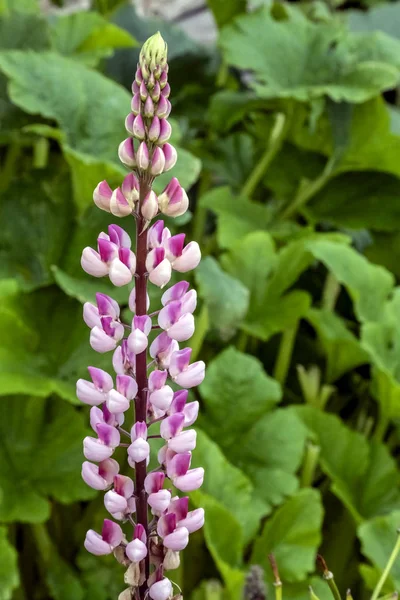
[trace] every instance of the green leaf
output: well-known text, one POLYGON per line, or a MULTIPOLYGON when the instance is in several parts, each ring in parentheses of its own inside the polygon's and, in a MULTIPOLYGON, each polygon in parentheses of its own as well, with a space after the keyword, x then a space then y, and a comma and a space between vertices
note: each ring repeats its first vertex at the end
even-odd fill
POLYGON ((340 283, 344 284, 354 303, 355 311, 360 321, 377 321, 383 314, 385 301, 394 286, 394 279, 392 274, 382 267, 371 264, 355 250, 345 245, 323 240, 310 241, 307 245, 315 258, 323 262, 340 283))
POLYGON ((242 196, 234 196, 228 187, 221 187, 206 193, 201 197, 200 204, 203 207, 209 209, 217 215, 218 223, 217 237, 219 246, 224 249, 231 247, 247 234, 256 230, 265 229, 268 221, 268 214, 266 206, 253 202, 242 196))
POLYGON ((0 272, 2 277, 13 277, 17 279, 21 288, 28 291, 52 283, 50 266, 59 260, 63 253, 64 245, 67 240, 72 217, 70 207, 68 206, 69 190, 68 180, 65 180, 65 172, 56 161, 46 172, 31 172, 19 177, 1 196, 0 220, 8 226, 2 228, 0 234, 0 251, 1 265, 0 272), (51 172, 56 168, 60 170, 56 173, 51 172))
POLYGON ((211 257, 205 257, 201 262, 195 273, 196 280, 200 295, 204 300, 207 307, 211 326, 218 330, 221 337, 226 340, 232 337, 245 316, 248 309, 249 301, 249 291, 240 281, 232 277, 223 271, 216 260, 211 257))
MULTIPOLYGON (((397 533, 400 523, 400 511, 398 510, 388 515, 375 518, 361 525, 358 529, 358 536, 361 540, 362 552, 372 563, 376 567, 381 571, 384 569, 395 545, 399 534, 397 533)), ((390 573, 388 587, 390 591, 400 586, 400 565, 398 559, 394 564, 390 573)))
POLYGON ((195 467, 202 466, 206 473, 204 483, 201 489, 201 494, 207 494, 216 500, 235 517, 243 529, 245 542, 249 541, 254 534, 261 518, 267 511, 266 505, 254 498, 254 490, 250 481, 244 473, 230 463, 222 453, 218 445, 214 442, 202 431, 197 428, 197 442, 196 451, 193 455, 192 465, 195 467), (252 511, 247 510, 250 504, 252 507, 252 511))
POLYGON ((8 12, 0 12, 0 48, 3 50, 20 49, 20 50, 29 49, 40 51, 48 49, 50 44, 49 31, 48 25, 45 19, 39 14, 35 14, 37 11, 19 11, 15 4, 15 0, 12 0, 13 4, 12 9, 8 12))
POLYGON ((18 559, 18 555, 16 550, 9 542, 7 538, 7 527, 0 527, 0 554, 1 558, 0 565, 0 600, 11 600, 13 591, 19 584, 18 559))
POLYGON ((298 489, 298 482, 295 475, 303 459, 307 431, 300 420, 293 412, 283 409, 279 409, 266 414, 255 421, 253 426, 242 436, 240 445, 233 442, 227 452, 228 457, 246 473, 253 482, 258 495, 271 508, 282 503, 286 497, 293 494, 298 489))
POLYGON ((334 415, 323 413, 311 407, 297 407, 296 412, 316 438, 316 443, 321 447, 320 462, 323 470, 332 479, 332 490, 342 501, 352 514, 356 522, 389 512, 400 502, 400 476, 393 459, 384 445, 374 442, 369 443, 360 433, 350 430, 334 415))
POLYGON ((238 436, 242 436, 244 431, 261 417, 264 413, 269 411, 280 401, 282 393, 279 383, 266 374, 261 363, 255 358, 238 351, 233 347, 229 347, 217 356, 208 366, 207 377, 200 387, 200 391, 204 401, 206 410, 205 415, 208 430, 212 432, 212 437, 219 438, 221 447, 228 447, 237 442, 238 436), (243 398, 251 398, 251 402, 243 403, 243 398))
MULTIPOLYGON (((0 449, 0 519, 7 522, 14 521, 37 523, 45 521, 50 515, 49 496, 63 503, 69 503, 92 497, 94 493, 83 482, 80 475, 80 468, 82 460, 82 440, 88 432, 84 425, 82 416, 72 407, 59 400, 44 401, 38 398, 27 399, 22 397, 15 397, 11 401, 3 399, 0 405, 1 416, 0 423, 1 442, 0 449)), ((34 385, 31 392, 35 392, 34 385)))
POLYGON ((400 414, 400 362, 399 358, 400 338, 399 318, 400 312, 400 288, 396 287, 391 298, 386 304, 384 313, 380 321, 374 323, 368 322, 363 325, 361 333, 361 342, 371 358, 374 366, 372 376, 372 390, 374 395, 380 403, 382 411, 386 418, 397 418, 400 414))
POLYGON ((52 46, 58 53, 76 58, 92 66, 96 65, 100 58, 110 55, 114 49, 119 48, 133 47, 137 45, 133 37, 125 30, 109 22, 97 12, 86 12, 80 11, 75 13, 59 16, 52 25, 51 34, 52 46))
POLYGON ((400 13, 398 1, 391 3, 383 3, 377 6, 372 6, 369 11, 353 10, 346 11, 350 28, 353 31, 359 32, 372 31, 381 31, 395 38, 400 38, 400 13))
POLYGON ((218 27, 220 27, 231 21, 233 17, 242 12, 245 12, 246 6, 245 0, 234 0, 228 3, 223 0, 207 0, 207 2, 212 11, 216 21, 218 27))
POLYGON ((362 347, 359 341, 346 327, 345 323, 340 317, 328 310, 324 310, 311 308, 306 317, 316 331, 325 352, 327 361, 326 372, 326 378, 327 384, 338 379, 345 373, 369 361, 369 357, 366 351, 362 347))
POLYGON ((327 95, 335 101, 362 102, 377 95, 380 91, 394 87, 399 79, 399 63, 397 58, 400 44, 382 33, 370 34, 349 34, 339 22, 315 23, 307 20, 297 8, 285 6, 286 18, 279 20, 274 19, 269 9, 264 8, 247 15, 241 16, 223 30, 219 39, 226 63, 242 69, 254 71, 255 79, 253 86, 260 96, 269 98, 280 97, 304 101, 327 95))
POLYGON ((267 101, 258 99, 254 93, 250 92, 227 90, 219 91, 211 97, 208 114, 210 125, 214 130, 225 132, 232 128, 235 124, 243 120, 253 110, 265 107, 267 101))
POLYGON ((56 282, 63 291, 69 296, 76 299, 81 303, 88 302, 95 303, 96 297, 96 293, 103 293, 109 295, 119 303, 124 304, 128 303, 129 292, 127 287, 119 288, 113 287, 112 284, 102 280, 84 279, 79 279, 69 275, 53 264, 52 271, 56 282))
POLYGON ((339 226, 357 229, 366 228, 376 229, 382 231, 398 231, 400 224, 400 212, 398 200, 400 193, 400 182, 398 178, 390 175, 376 172, 358 173, 353 172, 338 176, 329 182, 305 209, 307 215, 318 222, 326 221, 339 226), (385 211, 381 210, 382 205, 386 206, 385 211))
POLYGON ((309 572, 314 570, 316 552, 321 540, 320 530, 322 525, 323 511, 320 495, 318 491, 313 489, 305 489, 300 491, 275 512, 273 516, 266 523, 261 535, 256 539, 252 555, 251 562, 268 568, 268 554, 273 553, 279 566, 280 575, 284 581, 294 582, 303 580, 309 572))
POLYGON ((246 133, 238 132, 221 138, 217 138, 212 154, 209 159, 204 161, 207 168, 213 173, 215 178, 223 185, 229 185, 234 191, 239 193, 241 189, 251 172, 257 159, 255 152, 255 146, 253 138, 246 133))

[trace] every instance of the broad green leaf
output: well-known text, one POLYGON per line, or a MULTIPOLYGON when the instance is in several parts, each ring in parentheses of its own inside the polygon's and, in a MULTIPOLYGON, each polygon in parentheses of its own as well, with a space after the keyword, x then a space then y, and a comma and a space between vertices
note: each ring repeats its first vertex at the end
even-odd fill
POLYGON ((380 321, 372 323, 368 322, 363 325, 361 335, 361 342, 371 358, 373 363, 372 382, 372 390, 374 395, 380 403, 381 409, 386 418, 394 418, 400 416, 400 362, 399 358, 400 338, 399 318, 400 310, 400 288, 396 287, 392 297, 386 304, 384 314, 380 321))
POLYGON ((2 228, 0 234, 0 251, 1 265, 0 272, 2 277, 15 277, 23 290, 30 290, 52 283, 52 277, 50 269, 51 264, 58 262, 63 253, 71 221, 71 210, 68 205, 69 187, 65 172, 57 160, 46 172, 30 172, 18 178, 1 197, 0 220, 8 226, 2 228), (58 173, 52 173, 53 169, 59 169, 58 173))
POLYGON ((1 50, 21 49, 19 50, 30 49, 37 51, 42 51, 48 49, 50 45, 49 30, 48 25, 44 17, 38 14, 34 11, 25 10, 21 11, 15 5, 15 0, 11 0, 12 4, 10 11, 0 11, 0 46, 1 50))
POLYGON ((244 432, 266 412, 270 411, 281 399, 282 392, 279 384, 266 374, 261 363, 255 358, 238 351, 233 347, 229 347, 220 354, 208 365, 207 376, 200 389, 205 405, 205 418, 208 430, 215 439, 219 439, 222 447, 228 447, 237 442, 238 436, 242 437, 244 432), (251 402, 243 402, 244 398, 251 398, 251 402))
POLYGON ((316 442, 321 447, 320 463, 323 470, 332 479, 332 490, 344 503, 358 523, 365 519, 389 512, 395 508, 400 500, 400 475, 397 470, 395 462, 384 445, 376 442, 369 443, 360 433, 353 431, 347 427, 334 415, 323 413, 311 407, 297 407, 296 412, 315 436, 316 442))
POLYGON ((229 185, 235 193, 240 193, 240 191, 251 172, 257 159, 255 152, 255 144, 253 139, 249 134, 240 132, 226 136, 218 137, 212 150, 212 154, 208 159, 204 159, 205 167, 209 169, 214 175, 219 184, 225 185, 229 185))
POLYGON ((221 269, 217 261, 211 257, 206 257, 200 264, 195 273, 196 280, 200 295, 204 300, 207 307, 211 326, 218 330, 221 337, 226 340, 233 336, 241 322, 244 318, 248 309, 249 301, 249 291, 240 281, 232 277, 221 269))
POLYGON ((192 466, 196 467, 201 466, 205 469, 205 476, 204 483, 201 489, 201 493, 211 496, 230 512, 241 525, 246 543, 251 539, 257 529, 260 519, 267 513, 268 507, 255 497, 255 491, 250 481, 243 472, 229 462, 222 453, 218 445, 213 441, 202 431, 197 428, 197 442, 196 451, 193 455, 192 466), (252 511, 247 510, 251 504, 252 511))
POLYGON ((273 553, 279 566, 280 575, 284 581, 292 582, 301 581, 314 569, 316 553, 321 540, 321 529, 323 514, 323 508, 319 492, 314 489, 305 489, 300 491, 276 511, 271 518, 267 521, 261 534, 256 540, 251 559, 252 563, 268 568, 268 554, 273 553))
POLYGON ((77 299, 80 303, 89 302, 95 303, 96 293, 103 293, 111 296, 113 299, 122 304, 128 304, 129 292, 128 287, 119 288, 113 287, 111 283, 103 280, 96 280, 83 278, 79 279, 69 275, 53 264, 52 271, 56 282, 63 291, 69 296, 77 299))
POLYGON ((400 193, 400 182, 398 178, 390 175, 376 172, 358 173, 353 172, 340 175, 329 182, 329 184, 316 195, 311 204, 307 206, 305 211, 307 215, 318 222, 326 221, 342 227, 347 227, 356 229, 367 228, 376 229, 382 231, 397 231, 400 226, 400 212, 398 200, 400 193), (386 210, 381 210, 384 205, 386 210))
POLYGON ((275 269, 277 257, 275 251, 275 246, 272 238, 268 232, 257 231, 248 235, 231 248, 230 252, 223 255, 221 259, 221 263, 225 270, 243 283, 250 292, 250 304, 249 309, 251 314, 256 313, 260 310, 268 310, 264 303, 264 299, 268 276, 275 269))
MULTIPOLYGON (((362 552, 372 563, 376 567, 382 572, 386 565, 399 535, 397 531, 400 525, 400 511, 398 510, 388 515, 377 517, 361 525, 358 529, 358 536, 361 541, 361 546, 362 552)), ((388 588, 390 590, 400 587, 400 565, 398 559, 394 564, 390 572, 388 588)))
POLYGON ((329 383, 337 380, 345 373, 362 364, 369 362, 369 357, 366 351, 362 347, 359 341, 346 327, 345 323, 341 318, 331 311, 311 308, 306 317, 316 331, 325 353, 327 362, 326 371, 326 381, 329 383))
POLYGON ((63 55, 74 57, 94 67, 102 57, 112 55, 113 49, 131 47, 136 45, 135 41, 128 32, 109 22, 98 13, 81 11, 59 16, 52 25, 51 36, 53 49, 63 55))
MULTIPOLYGON (((87 433, 82 416, 72 407, 61 401, 47 401, 37 398, 27 399, 23 397, 16 397, 9 400, 3 399, 0 405, 1 414, 0 425, 1 434, 0 457, 0 519, 7 522, 14 521, 37 523, 45 521, 50 515, 49 496, 65 504, 92 497, 94 493, 83 482, 80 475, 80 467, 82 460, 82 440, 87 433)), ((33 394, 36 389, 32 386, 33 394)))
POLYGON ((400 10, 398 1, 391 3, 382 3, 377 6, 371 7, 368 11, 354 10, 346 11, 350 28, 353 31, 359 32, 370 31, 381 31, 395 38, 400 38, 400 10))
MULTIPOLYGON (((78 555, 77 561, 80 571, 80 580, 84 588, 84 600, 92 600, 94 597, 98 600, 115 600, 118 596, 126 587, 124 583, 122 575, 124 570, 116 560, 109 560, 110 556, 101 557, 92 555, 83 548, 78 555)), ((93 522, 90 520, 90 526, 93 527, 93 522)), ((103 506, 102 508, 102 517, 104 518, 103 506)), ((101 528, 101 522, 97 527, 101 528)))
POLYGON ((234 196, 228 187, 220 187, 205 194, 200 201, 201 206, 209 209, 217 215, 218 221, 218 228, 217 232, 218 242, 221 248, 225 249, 231 247, 247 234, 256 230, 265 229, 268 222, 268 215, 267 208, 263 205, 253 202, 242 196, 234 196))
POLYGON ((209 108, 208 117, 211 127, 215 130, 225 132, 232 128, 235 124, 243 120, 243 118, 247 117, 250 111, 265 107, 267 101, 258 99, 254 93, 248 92, 228 90, 223 90, 218 92, 211 97, 209 108))
POLYGON ((382 267, 371 264, 355 250, 347 246, 330 241, 318 240, 309 242, 308 246, 314 257, 324 263, 340 283, 344 284, 353 301, 356 314, 362 322, 379 320, 383 314, 385 301, 392 290, 395 281, 392 274, 382 267))
POLYGON ((384 232, 373 231, 369 230, 371 244, 365 248, 364 253, 367 258, 372 262, 383 266, 394 274, 398 281, 400 278, 400 233, 398 230, 391 232, 384 231, 384 232))
POLYGON ((282 503, 286 497, 293 494, 299 485, 295 475, 303 458, 307 432, 301 421, 293 412, 284 409, 272 411, 254 421, 254 425, 245 433, 241 435, 241 444, 233 443, 227 450, 228 457, 246 473, 253 482, 258 495, 271 508, 282 503))
POLYGON ((315 23, 307 20, 298 9, 285 7, 287 18, 276 21, 267 7, 240 17, 221 31, 220 42, 225 60, 231 65, 254 72, 255 78, 253 86, 260 96, 269 98, 280 97, 303 101, 326 95, 336 101, 362 102, 377 95, 380 91, 394 87, 399 79, 399 62, 397 58, 400 45, 397 41, 381 33, 371 34, 350 34, 339 22, 315 23))
POLYGON ((0 565, 0 600, 11 600, 13 594, 13 590, 19 585, 18 556, 16 549, 10 544, 7 538, 7 528, 3 526, 0 529, 0 554, 1 558, 0 565))
POLYGON ((246 6, 245 0, 233 0, 230 2, 226 2, 223 0, 207 0, 207 2, 214 15, 217 25, 220 27, 231 21, 233 17, 242 12, 245 12, 246 6))

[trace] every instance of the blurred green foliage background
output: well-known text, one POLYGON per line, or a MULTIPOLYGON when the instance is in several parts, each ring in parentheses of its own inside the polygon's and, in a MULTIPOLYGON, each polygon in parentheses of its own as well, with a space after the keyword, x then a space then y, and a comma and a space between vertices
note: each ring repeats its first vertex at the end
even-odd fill
MULTIPOLYGON (((192 504, 206 507, 205 529, 193 535, 174 579, 193 600, 239 600, 250 563, 263 566, 270 598, 274 592, 267 553, 276 554, 286 600, 306 599, 310 582, 321 600, 329 598, 329 589, 315 570, 316 551, 323 553, 342 593, 351 586, 354 598, 368 598, 392 550, 400 520, 400 287, 400 16, 400 2, 313 0, 295 3, 234 0, 208 0, 219 29, 217 44, 205 47, 188 38, 178 25, 139 17, 133 6, 113 0, 94 1, 92 10, 67 15, 43 14, 34 0, 0 0, 0 474, 0 600, 115 600, 123 587, 123 569, 111 558, 89 556, 82 546, 86 529, 99 527, 105 513, 100 495, 81 482, 82 440, 88 430, 88 411, 78 406, 74 384, 90 363, 107 369, 111 357, 95 355, 88 343, 88 331, 82 320, 82 303, 103 290, 126 306, 128 292, 87 278, 80 268, 80 254, 114 218, 92 207, 92 190, 102 178, 117 186, 125 172, 117 160, 140 43, 159 28, 169 45, 174 137, 180 155, 176 168, 157 183, 159 191, 174 174, 189 191, 192 212, 168 225, 202 244, 204 258, 193 279, 201 298, 192 352, 208 362, 207 380, 194 393, 201 403, 195 464, 206 466, 205 486, 191 495, 192 504)), ((400 589, 400 561, 396 563, 383 592, 400 589)))

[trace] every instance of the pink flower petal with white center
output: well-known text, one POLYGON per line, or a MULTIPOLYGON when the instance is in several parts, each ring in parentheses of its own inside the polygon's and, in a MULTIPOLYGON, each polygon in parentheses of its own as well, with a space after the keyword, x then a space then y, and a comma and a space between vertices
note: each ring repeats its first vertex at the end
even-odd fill
POLYGON ((136 203, 139 198, 139 185, 138 180, 134 173, 130 173, 126 175, 121 186, 121 190, 128 202, 132 204, 136 203))
POLYGON ((143 352, 147 348, 148 344, 148 339, 145 333, 137 329, 132 331, 130 335, 128 336, 127 341, 128 346, 129 350, 135 353, 135 354, 139 354, 143 352))
POLYGON ((109 411, 113 414, 119 414, 124 412, 128 410, 130 406, 130 401, 124 396, 115 390, 111 390, 108 395, 106 402, 107 407, 109 411))
POLYGON ((181 301, 182 303, 182 310, 185 314, 187 312, 192 313, 195 311, 197 304, 197 293, 196 291, 192 289, 192 290, 188 291, 183 297, 181 301))
POLYGON ((112 338, 116 341, 120 341, 124 335, 124 328, 122 324, 115 320, 110 316, 101 316, 100 320, 101 322, 101 326, 103 330, 108 336, 112 338))
POLYGON ((108 239, 100 234, 97 241, 99 254, 101 259, 104 263, 109 264, 112 260, 118 256, 118 245, 108 239))
POLYGON ((111 554, 113 550, 109 543, 105 542, 100 535, 93 530, 89 530, 86 534, 86 537, 84 542, 84 546, 86 550, 94 555, 98 556, 111 554))
POLYGON ((109 490, 104 497, 104 503, 105 507, 109 513, 113 515, 120 512, 124 513, 127 509, 128 505, 127 504, 127 499, 122 496, 118 494, 113 490, 109 490))
POLYGON ((76 395, 80 401, 91 406, 95 406, 99 405, 105 401, 106 396, 104 392, 97 390, 94 384, 82 379, 78 379, 76 386, 76 395))
POLYGON ((194 401, 189 403, 184 407, 183 411, 185 418, 184 426, 187 427, 193 425, 193 424, 196 420, 198 416, 199 410, 199 403, 198 401, 194 401))
POLYGON ((204 380, 205 374, 205 363, 202 361, 198 361, 189 366, 186 370, 178 374, 173 380, 180 386, 186 388, 191 388, 199 385, 204 380))
POLYGON ((104 180, 98 184, 93 193, 93 200, 97 207, 107 212, 110 212, 110 201, 112 193, 112 190, 106 180, 104 180))
POLYGON ((174 551, 180 551, 184 549, 188 545, 189 539, 189 533, 186 527, 177 527, 174 532, 166 536, 163 540, 163 544, 165 547, 174 551))
POLYGON ((184 297, 189 287, 189 283, 185 281, 182 281, 175 284, 165 291, 161 298, 161 302, 164 307, 172 301, 180 300, 184 297))
POLYGON ((150 393, 156 390, 160 390, 165 384, 167 379, 168 373, 166 370, 158 370, 156 369, 150 373, 148 380, 148 386, 150 393))
POLYGON ((137 438, 128 448, 128 461, 130 465, 134 468, 136 463, 141 462, 145 460, 149 457, 150 453, 150 447, 147 441, 142 438, 137 438))
POLYGON ((140 208, 142 216, 148 221, 150 221, 157 215, 158 211, 158 200, 155 193, 152 189, 145 197, 142 203, 140 208))
POLYGON ((177 496, 172 499, 170 504, 168 508, 168 512, 175 514, 177 523, 186 517, 188 514, 189 499, 187 496, 181 498, 177 496))
POLYGON ((98 465, 85 461, 82 466, 82 478, 85 482, 88 485, 92 488, 98 490, 105 490, 112 483, 114 476, 118 473, 119 467, 118 463, 112 459, 106 459, 98 465))
MULTIPOLYGON (((162 146, 163 154, 164 152, 165 161, 164 172, 167 172, 175 166, 177 159, 177 152, 174 146, 168 143, 167 143, 162 146)), ((158 112, 158 116, 163 117, 167 117, 169 113, 168 109, 162 112, 162 113, 158 112)), ((161 97, 158 106, 159 111, 161 106, 163 97, 161 97)), ((166 100, 167 106, 170 104, 168 100, 166 100)))
POLYGON ((86 325, 91 328, 95 326, 101 327, 101 323, 98 308, 91 303, 85 302, 83 308, 83 319, 86 325))
POLYGON ((118 446, 120 442, 120 434, 118 430, 113 426, 106 423, 99 423, 96 427, 96 431, 101 442, 106 445, 114 448, 118 446))
POLYGON ((120 217, 129 216, 132 212, 132 208, 127 200, 123 194, 120 188, 117 188, 113 193, 110 200, 110 212, 115 216, 120 217))
POLYGON ((113 480, 114 486, 114 491, 120 495, 127 499, 133 495, 134 491, 134 484, 131 478, 123 475, 116 475, 113 480))
POLYGON ((149 595, 152 600, 168 600, 172 598, 173 590, 172 585, 169 579, 164 578, 160 581, 158 581, 151 585, 149 589, 149 595))
POLYGON ((171 356, 169 368, 169 373, 173 379, 180 373, 188 368, 190 361, 191 354, 192 350, 191 348, 184 348, 184 349, 174 352, 171 356))
POLYGON ((128 375, 123 375, 119 374, 116 378, 116 387, 117 391, 127 398, 128 400, 132 400, 136 397, 138 389, 137 383, 135 379, 128 375))
POLYGON ((111 545, 112 548, 114 548, 120 544, 123 538, 123 533, 121 528, 119 525, 108 519, 104 519, 103 523, 102 532, 102 538, 111 545))
POLYGON ((165 258, 159 265, 149 272, 149 278, 150 282, 162 289, 170 280, 172 272, 171 263, 165 258))
POLYGON ((197 435, 195 430, 191 430, 183 431, 171 439, 168 440, 168 448, 179 454, 193 450, 196 446, 196 439, 197 435))
POLYGON ((98 311, 101 316, 109 316, 114 319, 118 319, 120 315, 120 308, 118 303, 109 296, 105 294, 100 293, 96 293, 96 300, 98 311))
POLYGON ((182 255, 177 258, 173 261, 172 266, 174 270, 179 272, 184 273, 191 270, 196 268, 200 262, 201 258, 201 253, 200 248, 197 242, 191 242, 182 250, 182 255))
POLYGON ((166 463, 167 454, 168 450, 168 446, 166 445, 165 445, 161 447, 157 454, 157 459, 160 465, 165 465, 166 463))
POLYGON ((196 531, 201 528, 204 524, 205 517, 203 508, 198 508, 188 513, 186 518, 182 519, 183 520, 178 521, 178 527, 186 527, 186 528, 190 534, 196 531))
POLYGON ((161 410, 166 411, 170 407, 173 397, 173 391, 171 387, 166 385, 160 389, 150 393, 149 397, 149 401, 152 405, 161 410))
POLYGON ((110 264, 109 275, 110 280, 115 286, 120 287, 125 285, 131 282, 132 278, 132 274, 130 270, 119 258, 115 258, 110 264))
POLYGON ((189 313, 182 316, 177 322, 169 327, 167 331, 169 337, 179 342, 188 340, 193 334, 195 330, 195 323, 193 315, 189 313))
MULTIPOLYGON (((137 289, 133 288, 129 296, 129 309, 134 313, 136 313, 136 290, 137 289)), ((148 294, 146 294, 146 310, 148 311, 150 307, 150 299, 148 294)))
POLYGON ((164 223, 162 220, 158 220, 149 228, 148 233, 147 240, 148 248, 151 250, 162 245, 164 227, 164 223))
POLYGON ((146 423, 142 421, 138 421, 132 426, 131 431, 131 438, 132 442, 139 438, 146 439, 147 439, 148 431, 146 423))
POLYGON ((163 489, 157 492, 149 494, 148 499, 148 503, 152 510, 153 514, 160 515, 168 508, 171 498, 171 493, 167 489, 163 489))
POLYGON ((135 563, 139 562, 144 559, 147 555, 147 546, 142 541, 138 539, 134 539, 134 540, 128 543, 125 549, 126 554, 131 561, 135 563))
POLYGON ((160 537, 164 538, 175 530, 176 526, 176 516, 172 513, 167 513, 161 517, 158 521, 157 526, 157 532, 160 537))
POLYGON ((173 263, 177 258, 181 256, 184 249, 185 233, 175 235, 168 239, 165 245, 166 253, 167 258, 173 263))
POLYGON ((90 346, 96 351, 100 353, 104 353, 116 349, 117 341, 113 338, 107 335, 104 330, 96 326, 91 330, 89 341, 90 341, 90 346))
POLYGON ((179 346, 176 341, 172 339, 164 332, 155 338, 150 347, 150 356, 154 359, 156 359, 160 367, 165 368, 169 366, 172 355, 179 350, 179 346))
POLYGON ((160 427, 160 434, 163 439, 168 440, 173 437, 177 435, 182 431, 184 424, 184 413, 176 413, 161 421, 160 427))
POLYGON ((105 445, 99 440, 92 437, 88 436, 83 439, 83 451, 85 458, 91 461, 100 462, 108 458, 113 454, 114 450, 113 448, 105 445))
POLYGON ((160 471, 150 473, 146 476, 144 484, 145 490, 147 494, 156 493, 162 489, 164 482, 165 478, 165 474, 160 471))
POLYGON ((145 543, 147 542, 147 538, 146 531, 143 525, 139 523, 135 525, 133 536, 134 539, 138 539, 145 543))
POLYGON ((90 275, 97 277, 102 277, 108 274, 109 269, 107 264, 102 261, 98 252, 89 247, 85 247, 82 253, 81 260, 81 265, 83 270, 90 275))
POLYGON ((131 248, 132 243, 129 235, 123 228, 116 224, 108 225, 108 232, 111 242, 115 243, 118 247, 123 248, 131 248))
POLYGON ((121 162, 128 167, 133 168, 136 166, 136 160, 132 137, 127 139, 120 143, 118 150, 118 156, 121 162))
MULTIPOLYGON (((182 491, 187 492, 193 491, 197 489, 202 485, 204 478, 204 469, 201 467, 189 470, 185 475, 178 476, 173 479, 173 483, 176 488, 182 491)), ((181 454, 177 456, 182 456, 181 454)))
POLYGON ((183 454, 175 454, 169 461, 167 455, 167 470, 167 476, 173 480, 173 482, 176 477, 183 476, 187 473, 190 466, 191 460, 191 452, 187 452, 183 454))
POLYGON ((187 400, 188 395, 188 391, 186 390, 179 390, 174 393, 174 397, 169 410, 169 414, 173 414, 177 412, 184 412, 184 408, 187 400))
POLYGON ((101 369, 95 367, 89 366, 88 370, 93 382, 97 389, 106 392, 110 391, 113 387, 113 380, 111 376, 105 371, 101 369))

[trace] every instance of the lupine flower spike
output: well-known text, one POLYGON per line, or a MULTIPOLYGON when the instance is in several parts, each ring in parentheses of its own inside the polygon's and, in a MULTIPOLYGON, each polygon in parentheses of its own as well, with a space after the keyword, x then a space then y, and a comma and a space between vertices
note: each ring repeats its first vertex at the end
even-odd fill
POLYGON ((187 389, 201 384, 206 368, 202 361, 191 363, 191 348, 179 349, 179 344, 193 336, 196 292, 183 280, 163 292, 160 309, 149 315, 148 282, 161 288, 167 286, 174 270, 182 274, 197 267, 201 256, 198 244, 192 240, 186 244, 184 234, 172 235, 162 220, 153 221, 160 213, 172 218, 181 215, 188 209, 188 197, 177 179, 173 177, 158 198, 152 187, 155 177, 171 169, 177 160, 177 152, 169 142, 171 134, 167 54, 167 47, 159 32, 146 41, 142 48, 132 88, 131 112, 124 121, 129 137, 120 144, 118 151, 121 162, 132 170, 117 189, 112 190, 106 181, 100 182, 94 191, 93 199, 97 207, 118 217, 133 217, 136 221, 136 242, 134 252, 130 235, 118 225, 111 225, 97 237, 97 249, 85 248, 82 253, 81 268, 94 277, 108 276, 114 286, 124 286, 134 281, 134 287, 126 301, 133 315, 130 323, 122 323, 119 305, 113 298, 101 293, 96 294, 96 303, 84 304, 83 317, 90 330, 89 343, 99 353, 112 352, 115 376, 93 366, 88 367, 90 379, 77 381, 77 397, 90 407, 90 423, 95 435, 86 437, 83 443, 84 462, 81 476, 90 487, 105 492, 104 503, 108 516, 100 533, 91 530, 86 534, 85 549, 96 555, 113 554, 128 570, 124 580, 131 585, 119 598, 169 600, 174 595, 174 586, 166 572, 179 566, 179 554, 188 544, 190 534, 203 526, 204 509, 189 510, 189 497, 176 493, 197 490, 203 483, 204 469, 191 467, 192 452, 196 445, 196 432, 191 428, 198 415, 198 402, 187 402, 187 389), (157 455, 158 469, 147 472, 151 451, 151 438, 159 432, 165 443, 157 455), (124 453, 132 473, 121 474, 119 463, 112 457, 119 446, 124 453), (153 328, 162 330, 149 344, 148 337, 153 328))

